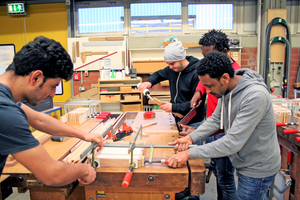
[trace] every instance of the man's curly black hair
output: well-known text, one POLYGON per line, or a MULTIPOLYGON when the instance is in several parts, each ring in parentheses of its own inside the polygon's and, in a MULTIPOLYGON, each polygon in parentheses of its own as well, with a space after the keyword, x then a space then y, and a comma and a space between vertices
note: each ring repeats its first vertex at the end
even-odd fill
POLYGON ((22 47, 22 49, 15 54, 12 64, 5 70, 7 71, 12 70, 16 73, 14 75, 25 76, 29 75, 32 71, 41 70, 44 76, 44 82, 49 78, 61 78, 67 80, 67 81, 71 79, 73 72, 73 64, 71 60, 70 56, 60 43, 48 38, 40 36, 42 37, 35 37, 34 41, 30 42, 22 47))
POLYGON ((214 78, 220 80, 221 76, 225 73, 228 73, 231 78, 235 77, 234 76, 234 70, 231 63, 229 58, 225 54, 218 52, 210 52, 212 53, 208 53, 204 58, 200 60, 199 64, 197 67, 197 73, 199 76, 203 76, 207 74, 211 77, 209 78, 214 78))
POLYGON ((226 34, 220 31, 212 30, 207 33, 206 32, 200 40, 199 39, 199 44, 203 46, 214 46, 214 49, 218 50, 220 52, 224 51, 225 47, 229 52, 229 39, 228 39, 226 34))

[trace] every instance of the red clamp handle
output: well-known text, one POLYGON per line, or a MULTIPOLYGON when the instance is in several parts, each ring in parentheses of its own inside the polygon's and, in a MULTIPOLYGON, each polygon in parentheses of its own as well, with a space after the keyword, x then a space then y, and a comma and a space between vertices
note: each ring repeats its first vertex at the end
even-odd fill
POLYGON ((283 134, 290 134, 295 133, 299 133, 299 130, 297 129, 285 129, 284 131, 283 129, 283 134))
POLYGON ((287 125, 285 124, 287 123, 282 123, 278 122, 277 124, 276 122, 276 127, 283 126, 287 125))
POLYGON ((300 137, 296 137, 295 141, 296 139, 296 142, 300 142, 300 137))
POLYGON ((168 159, 162 159, 161 162, 161 164, 168 164, 168 159))
POLYGON ((130 171, 128 171, 125 176, 123 180, 122 185, 125 189, 126 188, 129 186, 132 176, 132 172, 130 171))
POLYGON ((287 163, 290 163, 291 161, 291 157, 292 153, 290 152, 288 152, 287 163))

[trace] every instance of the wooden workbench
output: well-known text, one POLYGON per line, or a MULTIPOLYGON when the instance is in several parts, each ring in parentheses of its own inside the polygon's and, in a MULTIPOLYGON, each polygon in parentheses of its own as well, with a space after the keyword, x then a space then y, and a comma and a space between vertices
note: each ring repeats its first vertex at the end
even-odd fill
MULTIPOLYGON (((205 169, 203 161, 201 159, 189 160, 189 166, 174 169, 160 163, 150 164, 146 163, 144 167, 134 169, 131 181, 128 188, 122 188, 122 182, 125 174, 129 169, 129 167, 123 168, 96 168, 97 176, 96 181, 85 187, 85 199, 141 199, 145 200, 160 199, 175 199, 175 193, 184 190, 190 184, 192 195, 202 195, 205 191, 205 169), (154 180, 150 181, 152 177, 154 180)), ((178 132, 173 118, 171 114, 161 111, 157 111, 154 119, 143 119, 143 112, 127 112, 120 121, 119 123, 125 122, 135 130, 137 130, 140 124, 145 125, 156 121, 156 124, 143 129, 143 133, 148 135, 142 139, 148 144, 166 144, 178 138, 178 132)), ((168 158, 174 154, 174 150, 171 148, 169 149, 154 149, 154 154, 153 159, 156 160, 164 159, 168 158)), ((149 156, 149 148, 145 148, 144 153, 145 159, 148 160, 149 156)), ((132 140, 135 134, 135 132, 124 139, 124 142, 132 140)), ((140 136, 138 136, 137 141, 140 141, 140 136)))
MULTIPOLYGON (((130 167, 117 168, 109 167, 104 167, 96 168, 97 176, 95 181, 87 186, 77 185, 76 182, 65 187, 61 187, 57 188, 45 186, 35 178, 36 177, 20 164, 10 167, 5 167, 3 173, 11 176, 14 181, 13 186, 23 190, 26 188, 30 188, 30 195, 32 200, 39 199, 47 200, 60 199, 66 199, 70 200, 77 199, 85 199, 89 200, 104 199, 175 199, 175 193, 183 190, 190 185, 192 195, 202 195, 205 191, 205 167, 202 159, 197 159, 188 161, 188 164, 181 168, 174 169, 162 164, 145 164, 145 166, 133 170, 133 175, 130 184, 128 188, 123 188, 121 184, 126 173, 130 167)), ((154 125, 143 129, 143 133, 148 135, 142 139, 148 144, 166 144, 178 138, 178 132, 174 123, 173 117, 167 113, 159 111, 154 119, 143 120, 143 112, 133 112, 125 113, 115 124, 115 129, 125 122, 134 129, 138 128, 140 124, 147 124, 153 122, 158 122, 154 125)), ((43 145, 48 152, 50 156, 57 160, 61 160, 69 151, 69 149, 77 143, 78 139, 70 138, 62 143, 49 141, 43 145)), ((175 153, 172 148, 168 149, 155 149, 153 160, 168 158, 175 153)), ((89 119, 80 126, 75 127, 88 131, 99 123, 99 120, 93 119, 89 119)), ((134 137, 135 131, 131 136, 127 136, 123 142, 128 142, 134 137)), ((146 160, 149 156, 149 149, 145 148, 144 154, 146 160)))
POLYGON ((300 136, 297 134, 283 134, 283 130, 286 129, 294 129, 298 127, 294 126, 288 126, 286 127, 277 127, 277 134, 281 152, 281 168, 283 169, 287 169, 287 162, 288 152, 292 153, 290 166, 289 168, 290 172, 290 176, 293 180, 292 184, 288 190, 289 195, 288 199, 292 200, 296 200, 300 198, 300 146, 299 142, 296 142, 295 139, 296 136, 300 136))

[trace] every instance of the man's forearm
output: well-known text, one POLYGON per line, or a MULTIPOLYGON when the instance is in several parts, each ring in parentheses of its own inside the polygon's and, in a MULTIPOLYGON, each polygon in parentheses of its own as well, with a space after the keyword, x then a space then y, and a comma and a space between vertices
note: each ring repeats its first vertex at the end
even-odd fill
POLYGON ((75 164, 69 164, 58 161, 58 164, 54 167, 57 169, 53 170, 56 172, 52 174, 52 177, 54 178, 49 178, 49 180, 42 181, 47 185, 52 186, 63 186, 71 183, 75 181, 88 175, 87 171, 88 173, 87 167, 86 165, 81 163, 75 164))
POLYGON ((84 132, 80 130, 66 124, 50 116, 43 113, 40 113, 41 115, 37 121, 32 125, 30 124, 32 127, 40 131, 47 133, 51 135, 60 136, 76 137, 82 139, 83 139, 83 134, 84 132))

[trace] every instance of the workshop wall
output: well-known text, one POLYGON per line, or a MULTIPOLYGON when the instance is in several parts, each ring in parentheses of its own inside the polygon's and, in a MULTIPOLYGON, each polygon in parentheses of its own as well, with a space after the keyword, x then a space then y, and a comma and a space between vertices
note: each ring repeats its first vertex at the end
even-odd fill
MULTIPOLYGON (((289 98, 292 99, 294 98, 294 83, 296 82, 297 74, 299 69, 300 63, 300 48, 292 48, 291 62, 290 77, 290 79, 289 98)), ((242 48, 241 51, 241 61, 240 66, 243 68, 248 68, 257 71, 257 48, 242 48)), ((152 91, 162 91, 169 90, 169 86, 162 86, 158 84, 151 88, 152 91)), ((141 75, 141 76, 144 82, 148 79, 150 75, 146 74, 141 75)))
MULTIPOLYGON (((51 4, 44 4, 28 5, 28 15, 24 17, 22 16, 9 16, 6 11, 6 6, 0 6, 0 44, 14 44, 17 52, 28 42, 34 40, 35 37, 40 36, 44 36, 55 40, 61 43, 64 48, 67 49, 68 28, 67 19, 67 7, 65 3, 55 3, 51 4)), ((63 102, 71 97, 71 86, 70 82, 63 81, 63 87, 64 95, 56 95, 53 100, 55 102, 63 102)))
MULTIPOLYGON (((51 4, 44 4, 28 5, 28 15, 24 17, 13 17, 7 15, 5 6, 0 6, 0 26, 2 27, 0 30, 0 44, 15 44, 16 51, 20 50, 23 45, 36 37, 42 35, 57 40, 67 49, 68 28, 67 7, 65 3, 55 3, 51 4)), ((242 48, 241 51, 241 62, 240 64, 242 68, 249 68, 253 70, 257 70, 257 47, 257 36, 243 36, 239 37, 235 35, 229 35, 229 37, 236 39, 240 39, 242 48)), ((300 61, 300 37, 292 36, 292 54, 290 79, 289 98, 294 98, 293 92, 300 61)), ((166 36, 155 36, 151 37, 128 37, 128 49, 141 48, 157 48, 161 45, 166 36)), ((99 71, 89 71, 88 76, 82 75, 82 81, 74 81, 74 95, 80 94, 79 86, 84 86, 86 90, 90 89, 92 84, 96 84, 99 77, 99 71)), ((54 98, 54 102, 63 102, 71 97, 71 86, 70 82, 63 82, 64 95, 56 96, 54 98)), ((198 43, 200 36, 178 36, 178 39, 185 43, 198 43)), ((169 87, 157 85, 150 89, 159 91, 169 90, 169 87)), ((150 74, 140 74, 144 81, 146 81, 150 74)))

